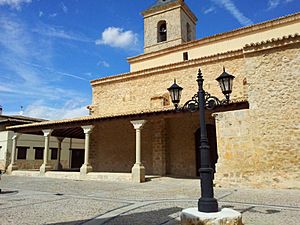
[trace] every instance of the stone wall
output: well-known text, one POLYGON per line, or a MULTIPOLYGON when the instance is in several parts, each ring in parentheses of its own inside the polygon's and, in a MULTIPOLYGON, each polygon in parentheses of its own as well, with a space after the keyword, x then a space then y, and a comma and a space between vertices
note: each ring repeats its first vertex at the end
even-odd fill
MULTIPOLYGON (((188 61, 183 68, 173 69, 166 68, 154 74, 150 73, 132 77, 129 75, 124 79, 116 81, 111 81, 93 85, 93 104, 92 102, 93 115, 111 115, 132 112, 138 112, 155 109, 153 107, 159 109, 165 106, 171 106, 170 100, 166 101, 165 103, 170 105, 160 105, 158 108, 157 104, 152 104, 152 99, 158 96, 169 98, 169 95, 167 90, 173 83, 175 78, 177 79, 177 83, 184 88, 182 95, 182 103, 183 103, 192 97, 197 91, 197 82, 196 82, 198 70, 200 66, 199 64, 191 64, 190 66, 188 61)), ((205 90, 218 97, 223 98, 218 82, 215 80, 223 71, 223 66, 225 66, 228 73, 233 74, 236 78, 234 82, 234 91, 232 95, 232 98, 236 99, 244 97, 243 81, 245 77, 244 62, 243 56, 237 56, 239 57, 226 59, 217 62, 213 61, 209 63, 202 63, 201 68, 205 81, 205 90)))
MULTIPOLYGON (((165 115, 167 116, 155 115, 138 118, 148 120, 141 131, 142 155, 142 162, 146 169, 146 174, 151 175, 168 175, 188 177, 196 177, 196 160, 195 133, 199 126, 198 113, 180 113, 175 115, 165 115)), ((97 124, 93 130, 90 157, 93 170, 99 172, 125 172, 129 173, 135 162, 135 131, 129 119, 119 119, 104 122, 97 124)), ((215 123, 209 112, 207 116, 207 123, 215 123)))
MULTIPOLYGON (((102 82, 93 84, 93 107, 95 115, 110 115, 151 110, 158 110, 168 106, 169 101, 161 101, 167 94, 166 88, 172 84, 173 78, 177 78, 177 83, 183 87, 182 103, 191 98, 197 90, 196 78, 198 69, 200 64, 205 80, 205 90, 221 98, 223 98, 215 79, 221 72, 223 64, 228 72, 236 76, 233 90, 232 99, 248 99, 249 109, 216 113, 217 140, 219 156, 219 160, 217 165, 216 184, 222 186, 238 185, 242 186, 290 188, 299 187, 300 181, 300 151, 300 116, 298 112, 300 107, 300 76, 299 36, 293 36, 266 43, 255 44, 247 46, 235 56, 227 57, 223 55, 216 60, 208 59, 197 65, 196 61, 191 61, 173 66, 166 66, 156 70, 152 69, 117 77, 108 78, 102 82), (155 104, 151 104, 151 99, 160 99, 155 104), (161 99, 156 97, 161 95, 161 99)), ((154 172, 159 166, 164 167, 159 161, 166 155, 166 174, 182 176, 196 176, 194 133, 198 127, 197 119, 187 114, 183 117, 166 117, 159 130, 149 123, 144 128, 150 132, 145 132, 146 154, 144 160, 152 170, 147 172, 154 172), (156 141, 151 131, 158 132, 157 137, 166 137, 165 142, 156 141), (152 143, 158 144, 158 151, 154 150, 152 143)), ((129 171, 134 162, 134 150, 129 150, 128 146, 134 149, 134 142, 125 142, 127 154, 131 154, 131 161, 125 169, 129 171)), ((134 132, 128 121, 123 135, 134 132)), ((119 168, 117 163, 110 168, 119 168)), ((116 128, 119 121, 115 121, 116 128)), ((115 131, 110 131, 112 136, 115 131)))
MULTIPOLYGON (((41 165, 43 164, 43 160, 17 160, 16 163, 18 167, 18 170, 39 170, 41 165)), ((60 161, 64 169, 65 168, 69 168, 69 161, 67 160, 62 160, 60 161)), ((56 165, 56 160, 49 160, 48 162, 54 169, 55 163, 56 165)))
POLYGON ((188 42, 187 29, 187 22, 190 26, 190 41, 195 40, 196 38, 196 25, 191 19, 185 12, 186 11, 181 11, 181 36, 183 40, 183 42, 188 42))
POLYGON ((147 17, 144 18, 144 49, 145 53, 155 51, 172 46, 177 45, 182 43, 180 28, 181 27, 180 18, 181 18, 180 13, 180 8, 177 8, 170 11, 162 13, 157 14, 147 17), (166 20, 167 28, 167 41, 158 43, 158 33, 157 35, 158 28, 157 26, 159 22, 164 20, 165 22, 166 20))
POLYGON ((299 113, 300 105, 300 63, 299 44, 288 47, 283 47, 279 49, 272 49, 257 53, 252 53, 246 54, 245 63, 247 73, 248 91, 248 98, 250 109, 241 111, 220 113, 216 115, 216 119, 218 142, 218 147, 220 158, 217 168, 217 184, 223 186, 236 185, 262 187, 274 187, 295 188, 300 186, 300 117, 299 113))

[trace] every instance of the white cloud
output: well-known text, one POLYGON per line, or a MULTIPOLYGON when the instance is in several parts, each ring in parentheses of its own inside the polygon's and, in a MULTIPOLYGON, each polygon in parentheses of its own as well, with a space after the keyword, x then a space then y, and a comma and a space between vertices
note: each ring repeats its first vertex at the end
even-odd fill
POLYGON ((268 0, 268 9, 273 9, 277 7, 280 3, 280 0, 268 0))
POLYGON ((213 6, 212 6, 209 8, 204 10, 203 12, 204 14, 208 14, 211 13, 216 12, 216 8, 213 6))
POLYGON ((107 45, 113 47, 128 49, 132 49, 137 46, 138 42, 138 39, 137 34, 130 30, 125 32, 123 28, 112 27, 108 27, 103 31, 101 39, 96 40, 95 44, 100 45, 107 45))
POLYGON ((44 15, 43 11, 39 11, 39 17, 42 17, 44 15))
POLYGON ((0 94, 1 104, 5 105, 8 101, 16 106, 30 104, 24 110, 24 115, 33 116, 44 118, 62 118, 65 116, 80 115, 84 112, 85 105, 89 104, 89 97, 76 89, 70 87, 62 86, 59 82, 62 77, 68 77, 74 79, 84 80, 81 85, 90 86, 85 78, 70 73, 54 70, 51 66, 52 53, 51 40, 46 39, 30 33, 30 27, 23 21, 18 19, 12 15, 0 14, 0 68, 0 94), (33 105, 29 102, 35 102, 33 105))
POLYGON ((46 70, 52 73, 61 75, 67 77, 69 77, 81 80, 88 81, 88 80, 82 77, 77 75, 64 72, 58 71, 52 68, 44 66, 37 64, 25 62, 22 63, 32 66, 36 68, 40 68, 41 69, 46 70))
POLYGON ((293 0, 268 0, 268 6, 267 10, 271 10, 277 8, 279 5, 289 3, 295 1, 293 0))
POLYGON ((57 16, 57 13, 53 13, 48 15, 50 16, 48 17, 51 17, 52 18, 57 16))
POLYGON ((32 31, 38 33, 38 34, 50 37, 64 39, 76 41, 87 42, 92 42, 92 40, 91 40, 83 35, 84 34, 78 34, 70 31, 66 31, 60 28, 61 27, 56 27, 43 24, 42 23, 39 27, 32 29, 32 31))
POLYGON ((60 5, 60 6, 62 10, 65 14, 68 13, 68 9, 62 1, 60 5))
POLYGON ((55 107, 49 106, 43 101, 37 101, 26 107, 24 109, 23 115, 38 118, 48 119, 51 120, 58 119, 73 118, 77 117, 86 116, 90 113, 84 104, 83 101, 78 101, 78 99, 72 99, 64 104, 62 107, 55 107))
POLYGON ((221 7, 226 9, 233 17, 237 19, 240 24, 244 26, 252 25, 253 23, 253 21, 245 16, 237 7, 232 0, 211 0, 215 3, 221 7))
POLYGON ((32 0, 0 0, 0 6, 2 5, 6 5, 10 7, 12 9, 21 10, 22 3, 23 4, 27 3, 27 4, 32 2, 32 0))
POLYGON ((107 62, 103 60, 100 60, 97 64, 98 66, 102 66, 108 68, 110 67, 110 64, 107 62))

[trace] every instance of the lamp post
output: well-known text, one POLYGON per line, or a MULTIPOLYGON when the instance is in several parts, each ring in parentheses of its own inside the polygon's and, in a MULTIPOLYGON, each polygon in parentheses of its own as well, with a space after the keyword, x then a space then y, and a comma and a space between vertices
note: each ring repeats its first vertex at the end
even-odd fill
POLYGON ((197 77, 198 89, 198 93, 193 96, 191 100, 187 101, 180 109, 179 104, 183 88, 176 84, 176 79, 172 86, 168 89, 173 103, 177 111, 187 111, 194 112, 199 110, 200 127, 201 131, 199 151, 200 151, 201 159, 199 173, 200 171, 201 189, 201 197, 198 201, 198 211, 207 213, 214 212, 218 212, 218 203, 214 196, 213 186, 214 172, 211 165, 210 152, 210 148, 208 144, 208 140, 207 135, 205 117, 205 109, 211 110, 218 106, 225 105, 229 104, 230 95, 232 91, 232 87, 234 76, 227 73, 223 67, 223 73, 216 79, 219 83, 223 93, 225 96, 225 100, 220 100, 216 97, 211 95, 203 90, 203 84, 204 80, 200 68, 197 77))

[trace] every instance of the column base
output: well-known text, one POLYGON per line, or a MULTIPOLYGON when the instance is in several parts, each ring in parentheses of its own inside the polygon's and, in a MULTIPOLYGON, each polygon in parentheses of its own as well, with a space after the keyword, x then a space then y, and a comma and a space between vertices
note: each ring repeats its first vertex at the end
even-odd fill
POLYGON ((140 183, 145 182, 145 167, 141 164, 135 164, 132 168, 132 181, 136 183, 140 183))
POLYGON ((180 216, 181 218, 181 225, 212 225, 210 224, 219 225, 224 225, 222 224, 231 225, 243 225, 242 220, 242 214, 232 209, 224 208, 220 211, 215 213, 209 213, 199 212, 197 208, 189 208, 183 210, 180 216))
POLYGON ((17 170, 18 170, 18 166, 15 164, 10 164, 7 169, 6 172, 9 176, 10 175, 12 174, 12 171, 17 170))
POLYGON ((54 169, 57 170, 62 170, 63 168, 62 164, 59 162, 60 163, 56 163, 54 169))
POLYGON ((51 170, 52 168, 52 166, 48 164, 42 164, 40 168, 40 175, 45 175, 46 172, 51 170))
POLYGON ((87 164, 83 164, 81 168, 80 169, 80 175, 83 176, 88 174, 88 173, 93 171, 93 170, 92 166, 91 166, 87 164))

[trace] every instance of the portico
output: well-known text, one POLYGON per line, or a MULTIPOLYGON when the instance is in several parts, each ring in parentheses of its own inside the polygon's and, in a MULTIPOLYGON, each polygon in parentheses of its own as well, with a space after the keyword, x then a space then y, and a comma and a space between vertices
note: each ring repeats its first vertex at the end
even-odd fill
MULTIPOLYGON (((24 168, 18 170, 18 161, 13 161, 13 175, 42 176, 59 178, 103 180, 144 182, 147 176, 164 176, 195 177, 197 176, 196 152, 195 147, 195 140, 186 137, 192 137, 199 128, 197 114, 184 112, 180 113, 176 113, 173 109, 165 108, 167 109, 156 111, 156 110, 139 113, 133 113, 125 115, 116 115, 97 117, 93 116, 83 117, 75 119, 53 121, 9 127, 8 129, 13 131, 17 134, 32 134, 44 136, 44 156, 39 171, 24 171, 24 168), (82 162, 77 171, 63 169, 60 162, 61 146, 66 138, 78 138, 84 140, 84 151, 82 157, 82 162), (56 161, 49 165, 49 151, 48 142, 50 138, 57 140, 57 152, 58 156, 56 161)), ((226 108, 217 110, 226 110, 248 108, 247 102, 235 102, 226 108)), ((214 126, 214 119, 210 113, 206 114, 208 123, 214 126)))

